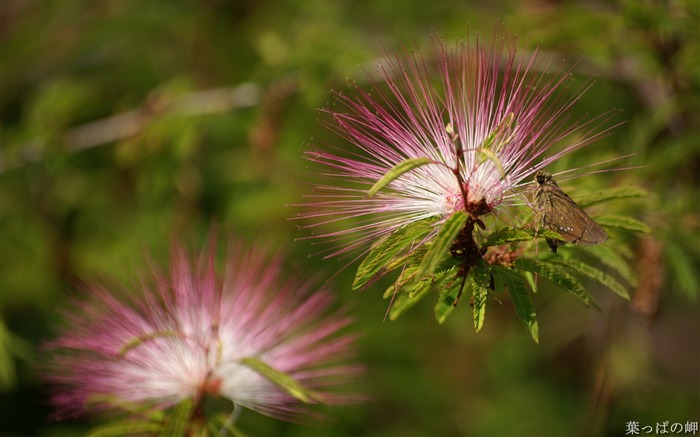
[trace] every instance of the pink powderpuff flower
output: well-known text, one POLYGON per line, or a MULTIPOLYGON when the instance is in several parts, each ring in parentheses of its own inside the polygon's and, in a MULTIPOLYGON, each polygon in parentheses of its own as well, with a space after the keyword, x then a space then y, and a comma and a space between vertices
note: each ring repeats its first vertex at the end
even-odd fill
POLYGON ((362 248, 406 225, 427 218, 434 218, 433 231, 417 245, 430 241, 445 220, 458 210, 466 210, 473 220, 522 201, 522 188, 531 183, 534 174, 561 157, 608 134, 612 127, 605 127, 610 113, 586 120, 569 120, 572 106, 592 84, 587 80, 569 97, 564 88, 572 75, 567 71, 549 75, 536 50, 531 56, 516 56, 516 37, 496 30, 486 44, 477 36, 474 45, 470 41, 458 43, 452 50, 435 35, 433 44, 436 54, 437 80, 421 52, 403 47, 398 55, 379 62, 378 71, 382 80, 371 79, 372 92, 355 85, 353 94, 335 92, 336 104, 323 111, 331 117, 325 121, 329 128, 352 144, 349 150, 335 147, 336 153, 306 151, 305 158, 317 164, 316 176, 325 182, 316 186, 307 203, 296 205, 306 209, 297 218, 308 219, 301 227, 314 230, 315 234, 306 238, 334 246, 325 250, 327 258, 362 248), (370 188, 401 163, 420 159, 429 162, 402 173, 372 197, 367 194, 370 188), (550 154, 553 147, 569 142, 550 154))
POLYGON ((85 290, 86 298, 80 299, 68 310, 66 326, 57 340, 47 346, 52 356, 48 377, 53 386, 52 400, 60 417, 110 408, 108 404, 93 401, 107 398, 123 404, 147 406, 164 409, 189 398, 199 405, 207 394, 229 399, 237 407, 245 407, 273 417, 291 420, 306 411, 305 405, 267 378, 241 361, 251 357, 293 378, 303 387, 314 392, 313 400, 327 404, 342 404, 359 400, 347 386, 361 374, 361 368, 346 363, 353 356, 355 336, 345 331, 352 319, 330 310, 331 295, 323 290, 314 293, 310 282, 283 276, 280 258, 268 260, 259 249, 247 249, 239 244, 232 244, 225 263, 225 274, 215 272, 213 247, 196 263, 190 262, 184 250, 176 245, 172 252, 172 265, 168 276, 156 270, 143 277, 136 293, 124 293, 103 285, 91 285, 85 290))

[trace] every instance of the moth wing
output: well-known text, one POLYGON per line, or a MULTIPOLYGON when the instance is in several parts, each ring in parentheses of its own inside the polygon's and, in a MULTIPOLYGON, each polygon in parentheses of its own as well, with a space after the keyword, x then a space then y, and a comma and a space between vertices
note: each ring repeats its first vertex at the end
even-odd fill
POLYGON ((566 243, 573 243, 583 245, 594 245, 599 244, 607 240, 608 236, 605 230, 597 223, 566 194, 560 189, 548 189, 547 204, 542 219, 543 226, 547 229, 558 233, 564 237, 566 243))

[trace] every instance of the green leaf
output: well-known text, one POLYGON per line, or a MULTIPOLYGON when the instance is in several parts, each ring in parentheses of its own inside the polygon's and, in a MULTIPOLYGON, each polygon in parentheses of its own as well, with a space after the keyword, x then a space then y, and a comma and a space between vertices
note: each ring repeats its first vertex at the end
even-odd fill
POLYGON ((487 160, 491 161, 494 165, 498 171, 501 178, 505 178, 506 174, 503 166, 501 162, 496 153, 492 151, 487 148, 478 148, 477 152, 484 156, 479 156, 481 164, 487 160))
POLYGON ((602 226, 610 228, 617 228, 635 232, 651 233, 651 229, 644 223, 633 218, 613 215, 595 216, 595 221, 602 226))
POLYGON ((535 342, 538 343, 538 326, 534 304, 525 282, 521 275, 511 269, 501 266, 491 266, 497 291, 499 291, 507 288, 510 294, 516 313, 523 323, 535 342))
POLYGON ((541 276, 580 299, 585 305, 590 306, 599 307, 594 298, 588 294, 580 283, 572 276, 567 273, 561 265, 541 260, 534 260, 526 258, 518 258, 514 263, 515 267, 541 276))
POLYGON ((439 272, 434 275, 425 276, 416 284, 411 286, 407 293, 402 293, 393 303, 389 315, 390 320, 396 320, 399 316, 412 307, 417 303, 431 291, 443 285, 447 278, 452 277, 451 273, 456 269, 451 268, 439 272))
POLYGON ((169 330, 167 331, 159 331, 151 333, 146 334, 132 339, 125 344, 120 350, 118 354, 120 358, 124 356, 127 352, 134 348, 139 346, 144 343, 158 338, 175 338, 179 337, 179 333, 177 331, 169 330))
MULTIPOLYGON (((462 283, 462 278, 456 278, 453 284, 449 287, 442 289, 439 295, 438 300, 434 308, 435 317, 439 324, 443 324, 455 308, 455 303, 460 291, 462 283)), ((465 281, 465 289, 468 282, 470 281, 465 281)))
MULTIPOLYGON (((390 271, 402 266, 412 266, 417 267, 427 251, 431 244, 429 242, 425 244, 421 244, 405 253, 405 254, 399 256, 390 261, 386 266, 386 270, 390 271)), ((425 238, 422 235, 421 238, 425 238)))
POLYGON ((595 257, 625 280, 629 284, 633 287, 636 287, 638 282, 636 274, 629 262, 626 258, 617 251, 624 247, 619 245, 612 247, 608 245, 597 245, 599 246, 580 247, 572 246, 569 251, 575 253, 580 252, 592 255, 595 257))
POLYGON ((422 157, 420 158, 412 158, 402 161, 391 169, 370 188, 368 192, 368 196, 372 196, 391 182, 403 174, 418 167, 429 164, 438 164, 433 160, 426 157, 422 157))
POLYGON ((168 412, 165 423, 162 435, 173 436, 173 437, 180 436, 185 436, 192 417, 192 413, 194 409, 194 404, 193 399, 189 398, 182 401, 168 412))
POLYGON ((135 435, 166 435, 162 433, 162 425, 158 423, 143 422, 131 420, 122 420, 101 425, 90 430, 86 435, 88 437, 107 437, 135 435))
POLYGON ((370 280, 385 267, 388 271, 387 265, 392 259, 408 245, 412 242, 428 234, 432 229, 433 219, 425 219, 407 225, 398 229, 390 235, 375 243, 358 268, 352 287, 354 289, 360 288, 370 280))
POLYGON ((416 266, 409 266, 404 269, 399 276, 395 282, 395 283, 388 287, 384 293, 383 298, 387 298, 398 295, 399 292, 402 291, 403 287, 410 282, 413 278, 418 267, 416 266))
POLYGON ((485 320, 486 302, 489 290, 488 285, 488 277, 489 273, 481 266, 476 266, 474 270, 472 285, 473 309, 473 322, 476 333, 482 329, 485 320))
MULTIPOLYGON (((234 426, 235 420, 235 416, 228 416, 217 414, 213 419, 207 423, 209 430, 209 435, 215 436, 222 435, 229 435, 233 437, 245 437, 247 436, 234 426)), ((241 408, 239 405, 233 408, 241 408)), ((236 415, 235 411, 231 415, 236 415)))
POLYGON ((599 192, 588 195, 581 199, 577 199, 577 203, 579 207, 584 208, 597 204, 613 200, 624 199, 643 198, 647 196, 647 192, 641 188, 631 187, 617 187, 615 188, 605 189, 599 192))
POLYGON ((619 283, 616 279, 604 272, 590 265, 568 256, 564 263, 554 263, 566 269, 572 270, 581 275, 586 276, 598 282, 607 287, 620 296, 627 300, 630 298, 628 292, 623 285, 619 283))
POLYGON ((466 211, 457 211, 449 217, 441 227, 426 254, 423 258, 416 274, 416 278, 420 280, 423 276, 428 275, 433 273, 446 256, 450 255, 449 250, 458 234, 465 224, 467 219, 466 211))
POLYGON ((305 403, 320 402, 321 398, 319 394, 302 386, 302 385, 289 375, 275 369, 258 359, 251 357, 247 357, 240 360, 241 364, 246 366, 257 372, 281 388, 289 394, 299 400, 305 403))
POLYGON ((533 239, 533 233, 528 230, 511 227, 504 227, 493 232, 489 235, 485 243, 486 246, 495 246, 522 241, 529 241, 533 239))

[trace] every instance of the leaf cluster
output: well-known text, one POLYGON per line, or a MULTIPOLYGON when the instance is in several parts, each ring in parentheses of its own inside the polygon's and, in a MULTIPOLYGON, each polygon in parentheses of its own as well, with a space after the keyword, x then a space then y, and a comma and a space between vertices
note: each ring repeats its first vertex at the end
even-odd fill
MULTIPOLYGON (((516 314, 534 340, 540 340, 534 298, 540 278, 575 297, 587 307, 600 308, 593 296, 586 289, 584 281, 594 281, 625 299, 629 299, 629 289, 637 284, 631 265, 631 252, 622 239, 614 239, 603 245, 586 247, 571 245, 557 254, 538 251, 536 241, 540 239, 562 239, 561 235, 548 230, 540 230, 531 225, 518 227, 504 226, 479 236, 481 259, 470 265, 450 250, 461 231, 468 230, 470 237, 474 232, 474 221, 463 211, 459 211, 443 220, 426 219, 405 225, 374 244, 358 268, 353 285, 354 289, 365 287, 378 277, 394 270, 400 270, 398 277, 384 293, 384 298, 391 298, 389 317, 393 321, 431 293, 438 294, 434 309, 435 319, 441 324, 452 314, 463 294, 471 294, 470 302, 474 327, 477 332, 483 329, 487 304, 493 300, 500 300, 502 295, 509 296, 516 314)), ((615 215, 597 216, 596 221, 612 232, 650 233, 650 227, 635 218, 615 215)), ((636 188, 614 188, 589 196, 587 206, 614 200, 645 197, 644 191, 636 188)), ((390 177, 382 185, 389 184, 390 177)))

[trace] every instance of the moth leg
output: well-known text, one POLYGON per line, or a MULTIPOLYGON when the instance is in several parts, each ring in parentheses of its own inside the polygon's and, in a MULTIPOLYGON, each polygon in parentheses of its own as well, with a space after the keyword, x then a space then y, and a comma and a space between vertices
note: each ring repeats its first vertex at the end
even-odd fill
POLYGON ((548 246, 552 253, 557 253, 557 247, 562 244, 561 241, 555 239, 547 238, 545 240, 548 246))

